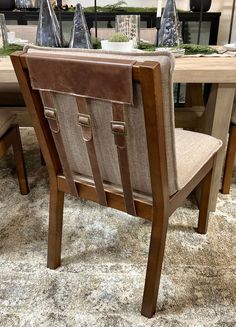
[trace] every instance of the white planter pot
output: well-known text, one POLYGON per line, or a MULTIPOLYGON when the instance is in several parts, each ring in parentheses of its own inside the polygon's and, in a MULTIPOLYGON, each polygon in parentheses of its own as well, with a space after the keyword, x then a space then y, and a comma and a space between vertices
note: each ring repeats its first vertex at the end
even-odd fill
POLYGON ((127 42, 111 42, 107 40, 103 40, 102 39, 101 44, 103 50, 114 51, 128 52, 132 50, 133 48, 133 41, 131 40, 127 42))

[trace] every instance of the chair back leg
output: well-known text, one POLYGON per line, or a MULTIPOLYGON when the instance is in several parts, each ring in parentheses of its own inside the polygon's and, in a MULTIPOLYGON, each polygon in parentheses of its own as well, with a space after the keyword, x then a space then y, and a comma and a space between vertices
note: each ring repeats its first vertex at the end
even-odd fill
POLYGON ((212 168, 202 181, 201 186, 201 194, 199 208, 199 214, 197 232, 201 234, 205 234, 207 233, 209 214, 209 205, 210 193, 212 177, 212 168))
POLYGON ((158 210, 157 215, 153 214, 153 218, 151 235, 149 251, 148 261, 146 273, 146 277, 144 290, 142 307, 141 312, 145 317, 151 318, 155 314, 157 298, 159 289, 161 274, 162 265, 165 247, 166 240, 166 236, 168 224, 168 217, 164 213, 164 211, 158 210))
POLYGON ((12 144, 14 157, 16 164, 16 168, 18 179, 19 184, 20 192, 23 196, 29 193, 29 189, 28 184, 26 172, 24 160, 21 139, 18 125, 15 125, 12 130, 12 144))

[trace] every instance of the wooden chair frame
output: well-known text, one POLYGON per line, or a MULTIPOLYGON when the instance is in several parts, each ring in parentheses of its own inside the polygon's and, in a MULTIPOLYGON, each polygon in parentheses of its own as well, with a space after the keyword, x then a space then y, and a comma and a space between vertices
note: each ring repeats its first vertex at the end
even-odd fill
POLYGON ((22 195, 25 195, 29 193, 29 190, 27 178, 25 166, 22 146, 20 134, 19 127, 16 123, 8 129, 0 139, 0 158, 5 154, 10 146, 12 146, 13 150, 13 152, 16 164, 16 168, 18 179, 20 191, 22 195))
MULTIPOLYGON (((201 183, 202 187, 199 217, 197 231, 202 234, 206 233, 209 211, 208 205, 214 155, 185 187, 170 197, 168 187, 167 164, 165 141, 160 65, 156 62, 145 62, 133 64, 133 80, 140 82, 142 91, 148 150, 149 163, 153 202, 148 201, 142 198, 134 198, 137 215, 152 221, 151 237, 142 307, 141 312, 145 317, 152 317, 156 310, 156 304, 159 286, 169 217, 197 185, 201 183)), ((54 269, 61 264, 61 247, 64 193, 69 192, 69 187, 64 176, 48 123, 44 116, 43 105, 38 91, 32 89, 30 82, 26 59, 26 55, 21 52, 17 52, 10 56, 27 106, 31 116, 33 125, 49 172, 50 186, 49 230, 48 239, 48 267, 54 269)), ((80 198, 97 201, 96 190, 94 186, 82 180, 77 180, 76 184, 80 198)), ((105 189, 108 206, 125 212, 124 198, 122 193, 105 189)))

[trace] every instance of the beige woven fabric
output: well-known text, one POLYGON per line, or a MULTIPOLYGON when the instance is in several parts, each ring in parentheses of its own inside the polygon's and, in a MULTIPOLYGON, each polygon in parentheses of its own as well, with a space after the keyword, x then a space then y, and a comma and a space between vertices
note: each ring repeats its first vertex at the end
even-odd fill
POLYGON ((222 141, 215 138, 211 136, 205 134, 182 130, 183 129, 175 129, 176 151, 177 166, 178 186, 181 190, 193 177, 201 168, 217 151, 222 145, 222 141))
POLYGON ((6 112, 2 113, 0 111, 0 136, 1 138, 11 125, 12 124, 14 123, 16 119, 16 115, 15 114, 7 113, 6 112))
MULTIPOLYGON (((125 106, 125 120, 127 124, 127 139, 132 185, 135 190, 146 193, 151 193, 146 137, 142 104, 140 94, 136 87, 135 92, 135 101, 134 106, 125 106)), ((113 119, 112 114, 112 108, 110 103, 94 100, 89 100, 88 103, 92 121, 94 140, 97 153, 98 161, 100 163, 101 173, 104 180, 121 186, 117 153, 113 135, 111 131, 110 123, 113 119)), ((77 125, 77 109, 74 97, 57 94, 55 100, 58 111, 58 116, 61 128, 62 137, 66 145, 65 150, 69 159, 72 170, 74 174, 80 174, 88 176, 92 176, 87 153, 86 147, 82 138, 81 127, 77 125)))

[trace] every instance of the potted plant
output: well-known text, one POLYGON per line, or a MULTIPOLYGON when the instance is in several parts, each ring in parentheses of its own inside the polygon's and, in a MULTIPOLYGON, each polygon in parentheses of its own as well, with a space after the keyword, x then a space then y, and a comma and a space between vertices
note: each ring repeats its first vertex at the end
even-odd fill
POLYGON ((108 39, 110 40, 103 40, 101 41, 101 45, 103 50, 117 51, 128 52, 132 50, 133 48, 133 41, 128 39, 128 38, 125 34, 121 33, 115 33, 108 39))

